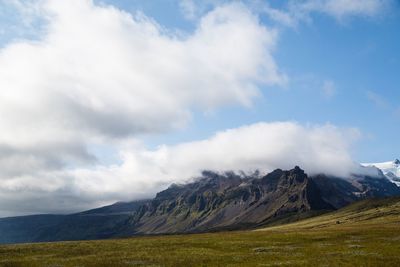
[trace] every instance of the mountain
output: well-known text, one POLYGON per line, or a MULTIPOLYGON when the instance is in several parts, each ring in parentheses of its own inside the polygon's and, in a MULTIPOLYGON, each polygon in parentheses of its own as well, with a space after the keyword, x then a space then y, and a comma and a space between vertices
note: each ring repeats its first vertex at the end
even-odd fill
POLYGON ((212 172, 203 172, 203 177, 196 182, 182 186, 174 185, 164 191, 158 193, 154 200, 141 207, 129 222, 133 233, 147 234, 162 233, 194 232, 254 227, 295 214, 334 209, 330 204, 324 201, 317 186, 298 166, 292 170, 285 171, 278 169, 263 177, 241 177, 232 173, 227 173, 223 175, 212 172))
POLYGON ((262 177, 241 177, 232 173, 227 173, 223 175, 211 172, 204 172, 201 179, 193 183, 182 186, 175 185, 157 194, 154 200, 149 202, 138 210, 130 222, 131 234, 147 234, 162 233, 195 232, 256 227, 263 225, 289 221, 317 214, 324 211, 338 209, 361 199, 380 197, 396 196, 400 195, 400 189, 392 183, 380 172, 375 177, 369 176, 354 175, 344 178, 323 175, 317 175, 309 177, 298 166, 292 170, 286 171, 278 169, 262 177))
POLYGON ((72 240, 78 240, 101 239, 119 235, 115 230, 118 229, 129 220, 131 214, 135 212, 137 208, 146 203, 146 200, 123 203, 125 202, 119 202, 108 206, 79 213, 67 215, 38 215, 24 216, 4 218, 0 218, 0 243, 17 243, 53 241, 72 240))
POLYGON ((232 172, 218 173, 207 171, 203 172, 202 176, 190 183, 182 185, 172 185, 164 191, 158 193, 154 199, 124 203, 120 202, 100 208, 69 215, 40 215, 6 218, 0 219, 0 243, 34 242, 68 240, 80 240, 130 236, 134 235, 155 234, 184 233, 254 228, 266 225, 274 225, 297 220, 340 208, 361 199, 367 199, 373 197, 400 196, 400 188, 388 180, 381 171, 376 177, 364 176, 334 177, 321 174, 310 177, 298 166, 291 170, 284 170, 278 169, 264 176, 257 174, 247 176, 236 174, 232 172))
POLYGON ((378 163, 366 163, 362 164, 363 166, 370 167, 375 167, 381 170, 387 178, 398 186, 400 187, 400 161, 399 159, 395 159, 394 161, 378 163))
POLYGON ((316 175, 312 177, 313 180, 317 185, 321 192, 322 198, 336 209, 341 208, 361 199, 377 198, 384 197, 396 196, 400 195, 400 188, 390 181, 386 177, 382 172, 378 172, 377 176, 350 175, 345 178, 323 175, 316 175))

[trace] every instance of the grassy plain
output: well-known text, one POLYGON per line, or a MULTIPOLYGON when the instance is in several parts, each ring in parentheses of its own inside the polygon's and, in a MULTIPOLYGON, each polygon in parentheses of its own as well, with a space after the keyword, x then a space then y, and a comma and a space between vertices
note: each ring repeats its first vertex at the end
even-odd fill
POLYGON ((118 267, 127 266, 400 266, 400 198, 395 199, 371 200, 360 202, 338 211, 290 224, 266 228, 253 231, 242 231, 200 234, 159 236, 136 237, 125 239, 93 241, 6 245, 0 246, 0 266, 16 267, 23 266, 35 267, 40 266, 53 267, 114 266, 118 267))

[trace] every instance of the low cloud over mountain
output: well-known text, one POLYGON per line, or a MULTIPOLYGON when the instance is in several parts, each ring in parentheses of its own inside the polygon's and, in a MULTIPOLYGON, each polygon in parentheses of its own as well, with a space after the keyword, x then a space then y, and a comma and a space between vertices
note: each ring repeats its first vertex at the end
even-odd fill
POLYGON ((3 181, 0 193, 2 209, 9 207, 15 207, 14 212, 25 212, 31 210, 37 212, 63 212, 77 209, 81 209, 119 200, 125 200, 149 198, 172 183, 183 183, 200 174, 202 170, 224 171, 229 170, 250 172, 257 169, 263 171, 271 171, 277 168, 288 168, 295 165, 301 166, 310 174, 322 173, 344 177, 350 173, 359 171, 358 165, 353 162, 350 152, 350 145, 360 134, 356 129, 342 129, 331 125, 315 126, 305 126, 292 122, 278 122, 274 123, 259 123, 219 132, 208 139, 168 146, 164 145, 150 151, 138 143, 124 146, 120 153, 121 164, 116 164, 109 166, 97 165, 93 167, 86 167, 48 171, 37 175, 23 176, 3 181), (24 193, 24 198, 14 198, 18 193, 24 193), (19 206, 10 205, 17 202, 19 206), (36 211, 37 206, 42 209, 36 211))

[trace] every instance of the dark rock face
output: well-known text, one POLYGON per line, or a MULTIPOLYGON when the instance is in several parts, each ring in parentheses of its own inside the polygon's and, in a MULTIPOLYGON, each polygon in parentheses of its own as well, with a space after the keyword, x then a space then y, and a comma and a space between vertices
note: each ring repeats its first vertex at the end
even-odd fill
POLYGON ((139 209, 130 222, 133 231, 140 234, 153 233, 167 233, 203 231, 216 229, 239 228, 243 226, 256 226, 289 214, 302 213, 313 210, 330 210, 334 207, 324 201, 317 186, 298 166, 292 170, 284 171, 279 169, 261 178, 256 177, 240 177, 232 173, 221 175, 210 172, 203 173, 203 177, 196 182, 182 186, 173 186, 157 194, 156 198, 139 209))
POLYGON ((353 175, 346 178, 341 178, 323 175, 318 175, 311 177, 320 190, 323 199, 337 209, 345 206, 358 200, 377 197, 381 197, 400 196, 400 188, 390 181, 382 174, 378 177, 376 177, 353 175))

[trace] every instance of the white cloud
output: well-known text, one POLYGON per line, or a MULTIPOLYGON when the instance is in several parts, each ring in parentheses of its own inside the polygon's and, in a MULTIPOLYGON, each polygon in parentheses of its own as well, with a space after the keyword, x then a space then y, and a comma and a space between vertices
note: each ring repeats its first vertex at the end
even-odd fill
POLYGON ((235 3, 246 4, 246 7, 249 8, 249 3, 246 1, 242 1, 220 0, 200 0, 202 1, 196 0, 179 0, 178 4, 179 4, 180 11, 184 18, 190 21, 196 21, 200 19, 205 14, 210 10, 216 7, 223 6, 223 5, 235 3))
MULTIPOLYGON (((251 105, 252 99, 259 94, 258 84, 284 84, 286 77, 279 72, 271 54, 277 39, 277 33, 259 24, 256 18, 243 5, 233 4, 217 8, 202 18, 195 32, 184 37, 174 35, 144 16, 133 17, 115 8, 94 6, 90 1, 46 1, 43 7, 50 19, 47 34, 37 42, 20 42, 9 45, 0 52, 1 84, 0 103, 7 113, 13 108, 16 112, 13 119, 31 121, 31 116, 50 118, 45 123, 61 124, 59 119, 67 117, 68 123, 108 135, 125 134, 142 131, 159 131, 187 122, 191 108, 211 109, 227 104, 251 105), (98 120, 107 120, 106 124, 116 123, 118 133, 99 129, 98 120), (49 114, 48 110, 57 110, 49 114)), ((63 122, 62 128, 70 126, 63 122)))
POLYGON ((179 144, 172 146, 162 146, 153 151, 143 150, 139 153, 123 153, 125 164, 129 164, 139 171, 136 177, 149 174, 148 179, 152 177, 160 177, 162 181, 173 181, 185 179, 194 175, 205 169, 218 171, 231 170, 240 171, 238 170, 251 171, 257 169, 271 171, 277 168, 287 169, 298 165, 303 167, 308 173, 313 174, 321 172, 338 175, 348 175, 354 165, 349 152, 350 144, 360 136, 359 132, 354 129, 341 129, 332 125, 314 126, 303 126, 294 122, 277 122, 275 123, 259 123, 218 132, 209 139, 179 144))
MULTIPOLYGON (((261 95, 259 87, 263 85, 284 85, 287 78, 278 68, 272 55, 278 36, 276 31, 261 25, 256 15, 239 2, 218 6, 201 17, 192 33, 177 33, 163 27, 143 14, 132 15, 112 6, 98 5, 89 0, 44 0, 27 2, 12 0, 12 4, 25 16, 44 21, 41 36, 35 36, 34 40, 18 40, 4 46, 0 51, 0 193, 1 210, 7 208, 22 212, 35 211, 31 204, 37 202, 36 208, 42 206, 49 210, 65 210, 79 199, 85 204, 92 203, 98 196, 93 186, 101 188, 107 192, 105 199, 109 200, 115 191, 116 199, 122 195, 116 191, 126 184, 138 186, 129 191, 148 193, 149 188, 154 188, 155 182, 138 181, 124 173, 126 168, 115 167, 119 176, 112 175, 113 169, 98 165, 95 172, 91 171, 97 159, 88 152, 88 147, 105 144, 116 149, 128 150, 123 145, 142 134, 166 132, 184 126, 190 119, 193 110, 208 111, 227 105, 251 106, 254 98, 261 95), (101 170, 99 181, 91 176, 86 181, 86 174, 94 175, 101 170), (23 195, 20 202, 12 196, 23 195), (32 13, 28 12, 31 6, 36 7, 32 13), (40 205, 47 202, 55 205, 40 205)), ((129 162, 129 153, 123 160, 129 162)))
POLYGON ((194 1, 192 0, 181 0, 179 3, 179 5, 185 18, 189 20, 193 20, 198 18, 199 14, 198 7, 194 1))
POLYGON ((12 199, 17 205, 10 207, 18 207, 22 210, 41 212, 47 211, 68 211, 72 208, 81 209, 119 200, 137 199, 150 197, 170 184, 176 182, 185 182, 198 175, 204 169, 217 171, 236 170, 252 171, 256 169, 264 171, 270 171, 278 168, 289 169, 297 165, 305 169, 309 174, 324 173, 343 176, 357 170, 357 165, 351 160, 350 147, 353 141, 359 137, 359 132, 354 129, 342 129, 332 125, 312 126, 305 126, 292 122, 277 122, 275 123, 259 123, 219 132, 207 139, 179 144, 170 146, 164 145, 152 150, 148 150, 141 144, 136 142, 122 147, 120 153, 122 164, 108 167, 99 165, 94 168, 77 168, 69 170, 58 170, 50 171, 34 176, 23 176, 3 182, 0 186, 0 210, 5 208, 10 201, 11 192, 24 194, 25 198, 20 200, 12 199), (47 201, 52 203, 46 205, 36 205, 32 207, 32 199, 40 203, 47 201), (39 207, 45 210, 32 210, 39 207))
POLYGON ((273 8, 266 4, 265 4, 262 10, 269 18, 278 23, 284 26, 291 27, 296 27, 298 23, 297 19, 293 15, 286 11, 273 8))
MULTIPOLYGON (((29 1, 29 6, 35 4, 35 15, 40 15, 47 21, 43 36, 34 41, 23 40, 6 45, 0 52, 0 150, 12 151, 15 159, 0 160, 0 170, 8 169, 23 161, 33 170, 93 160, 85 151, 88 143, 107 143, 144 133, 164 132, 185 125, 190 119, 192 109, 199 109, 205 111, 232 104, 250 106, 255 96, 260 96, 259 85, 280 85, 285 83, 287 77, 279 71, 272 54, 277 38, 277 32, 260 24, 255 16, 242 4, 230 4, 215 8, 200 19, 195 31, 184 36, 169 31, 141 13, 134 16, 110 6, 98 6, 88 0, 29 1), (44 153, 44 147, 48 150, 58 150, 58 153, 44 153), (32 153, 21 153, 25 150, 32 153)), ((18 8, 25 12, 19 1, 13 1, 19 3, 18 8)))
POLYGON ((37 26, 41 25, 40 15, 39 17, 40 9, 40 5, 38 1, 32 0, 24 0, 23 2, 20 0, 0 0, 0 35, 5 39, 15 39, 19 38, 28 37, 34 38, 34 36, 40 33, 41 28, 37 26))

